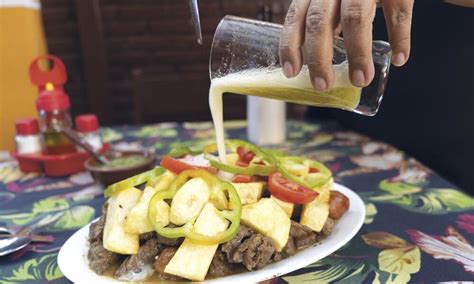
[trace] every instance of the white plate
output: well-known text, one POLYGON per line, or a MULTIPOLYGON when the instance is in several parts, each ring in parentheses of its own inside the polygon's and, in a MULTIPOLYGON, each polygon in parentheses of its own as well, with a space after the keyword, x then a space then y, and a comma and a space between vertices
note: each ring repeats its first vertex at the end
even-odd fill
MULTIPOLYGON (((339 249, 353 238, 362 226, 365 216, 365 207, 363 202, 358 195, 348 188, 338 184, 334 184, 334 190, 339 191, 347 196, 350 201, 350 205, 349 209, 346 213, 337 223, 333 230, 332 234, 318 245, 300 251, 295 255, 269 265, 260 270, 238 274, 216 279, 208 282, 235 283, 250 283, 264 281, 296 270, 302 268, 327 256, 339 249)), ((70 280, 76 283, 92 283, 96 284, 109 283, 119 283, 121 282, 112 278, 98 275, 89 268, 87 258, 89 225, 86 225, 69 238, 60 250, 58 257, 58 263, 59 267, 65 276, 70 280)))

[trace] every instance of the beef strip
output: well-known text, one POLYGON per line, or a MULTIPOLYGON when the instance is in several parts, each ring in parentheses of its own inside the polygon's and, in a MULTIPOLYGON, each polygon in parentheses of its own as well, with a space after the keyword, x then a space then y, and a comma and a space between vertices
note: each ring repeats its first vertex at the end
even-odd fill
POLYGON ((144 280, 153 274, 154 271, 153 266, 154 258, 158 255, 162 248, 162 246, 158 243, 156 238, 151 238, 146 241, 139 249, 137 254, 133 255, 127 257, 116 271, 114 275, 117 279, 124 281, 137 281, 144 280))
POLYGON ((103 231, 105 226, 108 203, 104 203, 102 207, 102 214, 100 218, 95 222, 90 225, 89 234, 89 242, 92 243, 98 241, 102 241, 103 231))
POLYGON ((306 226, 292 220, 291 222, 290 233, 290 237, 292 237, 295 245, 296 249, 300 250, 308 247, 312 245, 317 242, 317 236, 312 230, 312 229, 306 226))
POLYGON ((322 229, 320 233, 321 237, 326 237, 330 235, 336 223, 336 221, 334 219, 330 218, 328 218, 322 229))
POLYGON ((160 253, 157 257, 155 262, 154 265, 155 271, 163 280, 172 281, 186 281, 186 280, 180 277, 173 275, 164 272, 165 268, 172 258, 176 252, 178 248, 174 247, 165 247, 160 253))
POLYGON ((248 239, 244 241, 234 254, 234 258, 240 260, 241 258, 243 264, 247 270, 252 270, 259 269, 265 266, 272 261, 272 257, 276 249, 273 240, 261 234, 254 234, 248 239))
POLYGON ((177 247, 179 247, 184 240, 184 238, 167 238, 160 235, 157 235, 157 238, 158 242, 166 246, 177 247))
POLYGON ((294 255, 297 251, 297 248, 295 244, 295 240, 294 237, 289 236, 289 238, 286 245, 285 246, 282 251, 286 256, 294 255))
POLYGON ((102 209, 102 215, 99 220, 91 224, 89 228, 89 250, 87 255, 89 262, 89 267, 95 272, 100 275, 104 274, 109 268, 113 266, 117 263, 122 259, 122 255, 106 250, 103 246, 103 231, 105 226, 107 206, 105 203, 102 209))
POLYGON ((234 251, 242 244, 243 240, 249 237, 254 234, 254 231, 253 231, 249 228, 241 224, 239 230, 239 231, 232 239, 221 245, 221 251, 226 254, 227 259, 230 263, 234 263, 236 262, 232 260, 234 251))
POLYGON ((239 231, 235 237, 221 246, 221 251, 226 254, 227 261, 231 263, 241 263, 245 266, 247 270, 252 270, 262 268, 272 261, 272 257, 275 252, 275 245, 271 239, 253 231, 244 225, 241 225, 239 231))
POLYGON ((95 272, 100 275, 104 274, 109 268, 113 266, 121 260, 122 256, 116 253, 106 250, 103 246, 102 241, 97 241, 90 244, 89 250, 87 255, 89 262, 89 267, 95 272))
POLYGON ((142 244, 151 239, 156 238, 157 235, 156 232, 153 231, 151 232, 144 233, 139 235, 139 240, 140 244, 142 244))
POLYGON ((105 215, 102 215, 99 219, 99 220, 91 224, 89 228, 89 242, 91 243, 99 241, 102 242, 103 231, 104 229, 106 219, 105 215))
POLYGON ((236 264, 229 263, 226 259, 226 256, 222 251, 218 250, 214 256, 209 268, 208 274, 207 275, 211 277, 220 277, 232 274, 239 270, 236 264))

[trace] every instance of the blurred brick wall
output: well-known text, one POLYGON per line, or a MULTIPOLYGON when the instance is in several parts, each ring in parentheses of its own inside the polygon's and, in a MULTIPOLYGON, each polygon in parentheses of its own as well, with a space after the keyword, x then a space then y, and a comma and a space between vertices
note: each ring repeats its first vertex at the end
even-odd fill
POLYGON ((87 111, 88 107, 87 103, 84 99, 85 91, 83 83, 82 64, 79 36, 77 28, 77 21, 75 9, 75 5, 73 0, 41 0, 42 6, 43 19, 48 49, 49 53, 59 56, 65 64, 68 72, 68 82, 65 88, 66 92, 70 95, 74 112, 79 113, 87 111))
MULTIPOLYGON (((139 77, 156 81, 179 77, 183 85, 196 80, 208 80, 208 56, 213 33, 220 19, 228 14, 252 18, 256 17, 258 7, 264 3, 272 7, 273 22, 282 22, 289 0, 199 0, 204 43, 203 47, 197 44, 193 26, 190 17, 189 2, 184 0, 100 0, 101 15, 103 20, 108 72, 108 88, 112 98, 112 123, 120 123, 131 122, 133 98, 133 79, 139 77)), ((62 58, 68 68, 69 80, 66 90, 72 98, 74 114, 86 112, 90 109, 85 92, 80 45, 80 38, 77 25, 76 4, 74 0, 42 0, 43 16, 49 52, 62 58)), ((157 98, 157 108, 160 100, 173 98, 174 87, 169 85, 168 89, 154 90, 160 94, 157 98)), ((190 100, 207 100, 207 94, 200 90, 194 90, 190 84, 188 96, 190 100)), ((229 117, 244 117, 246 111, 243 103, 230 110, 229 117)), ((175 117, 169 118, 175 120, 184 120, 194 118, 185 113, 180 113, 177 105, 175 117)), ((204 110, 207 117, 197 116, 198 119, 208 118, 208 110, 204 110)))

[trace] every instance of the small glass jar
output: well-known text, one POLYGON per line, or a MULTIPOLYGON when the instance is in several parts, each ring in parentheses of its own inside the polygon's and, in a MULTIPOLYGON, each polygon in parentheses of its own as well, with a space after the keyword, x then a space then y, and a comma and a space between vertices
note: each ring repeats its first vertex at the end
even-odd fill
MULTIPOLYGON (((103 145, 99 129, 99 124, 97 116, 93 114, 84 114, 76 117, 75 122, 76 128, 81 139, 89 144, 95 151, 99 151, 102 149, 103 145)), ((85 151, 85 150, 78 146, 78 151, 85 151)))
POLYGON ((45 143, 45 149, 48 154, 62 154, 76 152, 75 144, 66 136, 61 131, 62 128, 72 128, 72 120, 69 111, 70 104, 68 95, 67 97, 61 89, 52 89, 47 87, 46 90, 41 93, 37 100, 36 104, 39 115, 40 124, 45 143))
POLYGON ((20 119, 15 122, 16 134, 15 138, 16 148, 16 152, 19 154, 38 154, 42 153, 43 149, 43 140, 39 130, 38 120, 31 118, 26 119, 20 119))

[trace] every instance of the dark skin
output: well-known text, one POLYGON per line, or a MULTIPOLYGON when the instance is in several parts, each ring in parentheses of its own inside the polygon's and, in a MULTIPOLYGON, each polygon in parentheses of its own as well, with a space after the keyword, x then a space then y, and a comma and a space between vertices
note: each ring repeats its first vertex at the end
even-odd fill
MULTIPOLYGON (((364 87, 370 84, 374 77, 374 67, 371 50, 372 36, 372 25, 377 5, 376 0, 293 0, 287 13, 280 41, 280 58, 284 74, 289 78, 296 76, 301 70, 303 63, 303 52, 308 66, 313 86, 318 90, 327 90, 334 86, 335 76, 332 66, 333 48, 334 37, 342 30, 348 58, 350 79, 353 85, 359 87, 364 87)), ((384 12, 390 42, 392 49, 392 65, 401 66, 407 62, 410 54, 410 38, 412 14, 414 0, 379 0, 380 4, 384 12)))

